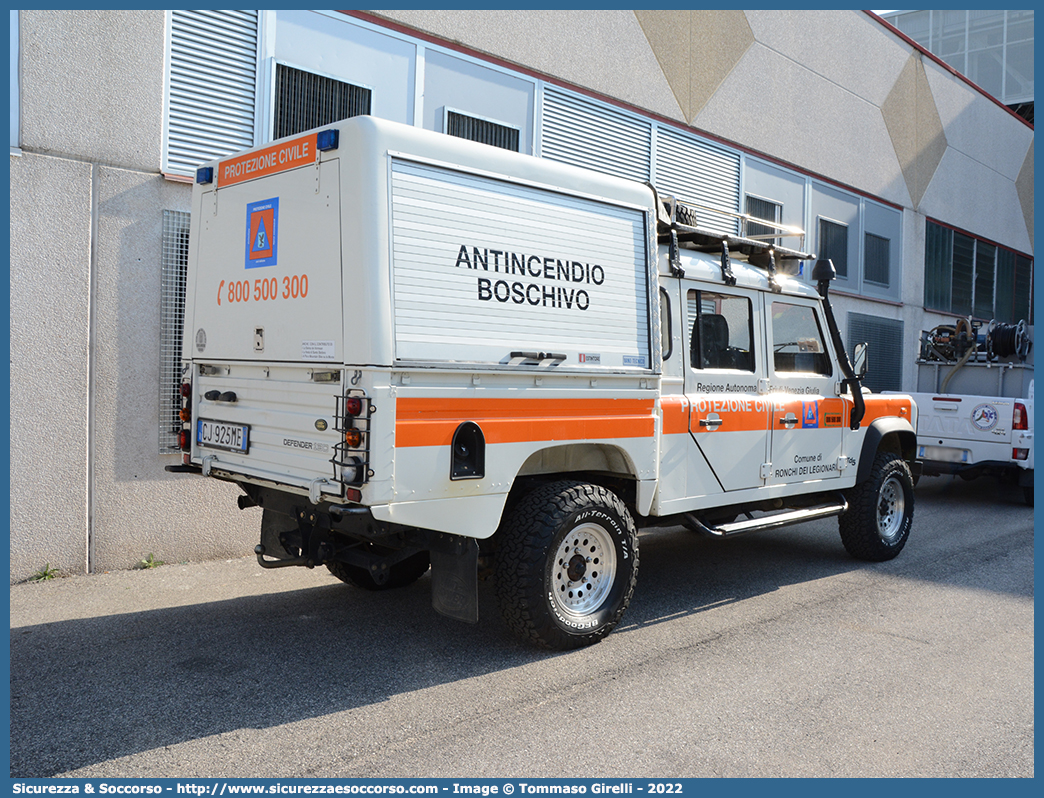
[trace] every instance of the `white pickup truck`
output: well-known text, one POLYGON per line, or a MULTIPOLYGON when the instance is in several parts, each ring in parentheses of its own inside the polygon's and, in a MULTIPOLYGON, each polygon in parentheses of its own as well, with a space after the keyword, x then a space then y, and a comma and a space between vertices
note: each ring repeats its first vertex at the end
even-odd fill
POLYGON ((922 333, 918 365, 918 392, 912 394, 918 407, 918 456, 925 476, 955 474, 967 480, 987 475, 1013 481, 1022 487, 1025 501, 1033 507, 1033 401, 1032 328, 1021 321, 1017 324, 981 323, 960 319, 953 325, 941 325, 922 333))

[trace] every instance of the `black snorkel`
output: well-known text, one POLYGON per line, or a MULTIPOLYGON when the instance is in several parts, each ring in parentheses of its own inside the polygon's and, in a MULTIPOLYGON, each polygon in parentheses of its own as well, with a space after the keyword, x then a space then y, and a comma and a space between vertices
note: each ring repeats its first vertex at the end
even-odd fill
POLYGON ((849 388, 852 392, 854 403, 850 420, 850 430, 857 430, 865 414, 865 406, 859 378, 854 371, 844 346, 829 300, 829 283, 836 278, 836 271, 830 259, 822 259, 817 261, 812 271, 812 278, 816 282, 818 292, 822 298, 829 332, 840 366, 845 378, 841 383, 842 389, 849 388))

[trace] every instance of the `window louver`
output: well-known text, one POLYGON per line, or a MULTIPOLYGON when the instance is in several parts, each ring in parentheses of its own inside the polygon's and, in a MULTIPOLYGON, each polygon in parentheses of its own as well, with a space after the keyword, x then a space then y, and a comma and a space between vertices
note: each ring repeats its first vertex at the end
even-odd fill
POLYGON ((453 111, 447 111, 446 118, 446 134, 490 145, 517 152, 519 148, 519 129, 477 118, 453 111))
POLYGON ((850 358, 853 356, 855 345, 860 342, 869 342, 869 369, 863 384, 874 392, 889 390, 902 391, 903 342, 903 321, 886 319, 864 314, 849 313, 846 341, 850 358))
POLYGON ((167 112, 167 143, 164 171, 173 174, 192 175, 199 164, 254 145, 257 71, 257 48, 258 20, 256 11, 172 11, 169 76, 169 102, 167 112))
POLYGON ((278 139, 355 116, 370 114, 372 90, 277 63, 275 113, 273 131, 273 138, 278 139))
MULTIPOLYGON (((730 213, 739 213, 739 190, 740 164, 738 155, 660 127, 656 144, 656 172, 655 185, 659 191, 675 195, 680 199, 730 213)), ((697 210, 698 224, 720 234, 738 234, 738 220, 725 214, 697 210)))
POLYGON ((546 87, 543 97, 543 108, 541 153, 542 157, 626 178, 643 181, 650 180, 651 124, 596 103, 546 87))

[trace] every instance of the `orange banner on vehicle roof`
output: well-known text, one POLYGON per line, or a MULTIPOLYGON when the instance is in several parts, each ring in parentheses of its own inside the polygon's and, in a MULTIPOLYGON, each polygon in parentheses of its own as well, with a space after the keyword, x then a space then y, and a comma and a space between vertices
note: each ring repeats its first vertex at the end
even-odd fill
POLYGON ((276 144, 266 148, 219 162, 217 180, 218 189, 239 183, 306 165, 315 161, 317 150, 317 134, 311 134, 276 144))

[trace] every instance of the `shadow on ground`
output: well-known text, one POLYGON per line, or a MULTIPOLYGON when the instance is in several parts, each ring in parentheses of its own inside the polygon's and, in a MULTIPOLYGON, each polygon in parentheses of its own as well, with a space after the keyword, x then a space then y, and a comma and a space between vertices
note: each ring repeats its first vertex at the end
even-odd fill
MULTIPOLYGON (((170 608, 20 627, 11 631, 11 775, 17 777, 49 776, 130 754, 242 728, 267 728, 380 702, 394 695, 525 665, 556 654, 531 649, 511 639, 498 619, 490 583, 480 585, 481 621, 473 627, 437 616, 430 607, 430 575, 405 589, 374 594, 320 578, 316 587, 170 608)), ((974 568, 954 568, 954 558, 968 558, 969 566, 990 554, 973 545, 960 550, 947 543, 946 522, 956 506, 1025 531, 1027 511, 1016 488, 935 481, 918 489, 918 515, 909 547, 898 560, 873 566, 850 559, 841 547, 834 520, 723 541, 703 538, 678 528, 642 533, 640 586, 617 634, 626 634, 719 606, 770 593, 779 587, 869 568, 907 578, 953 580, 955 573, 966 573, 972 587, 1004 591, 1005 585, 975 585, 974 568)))

